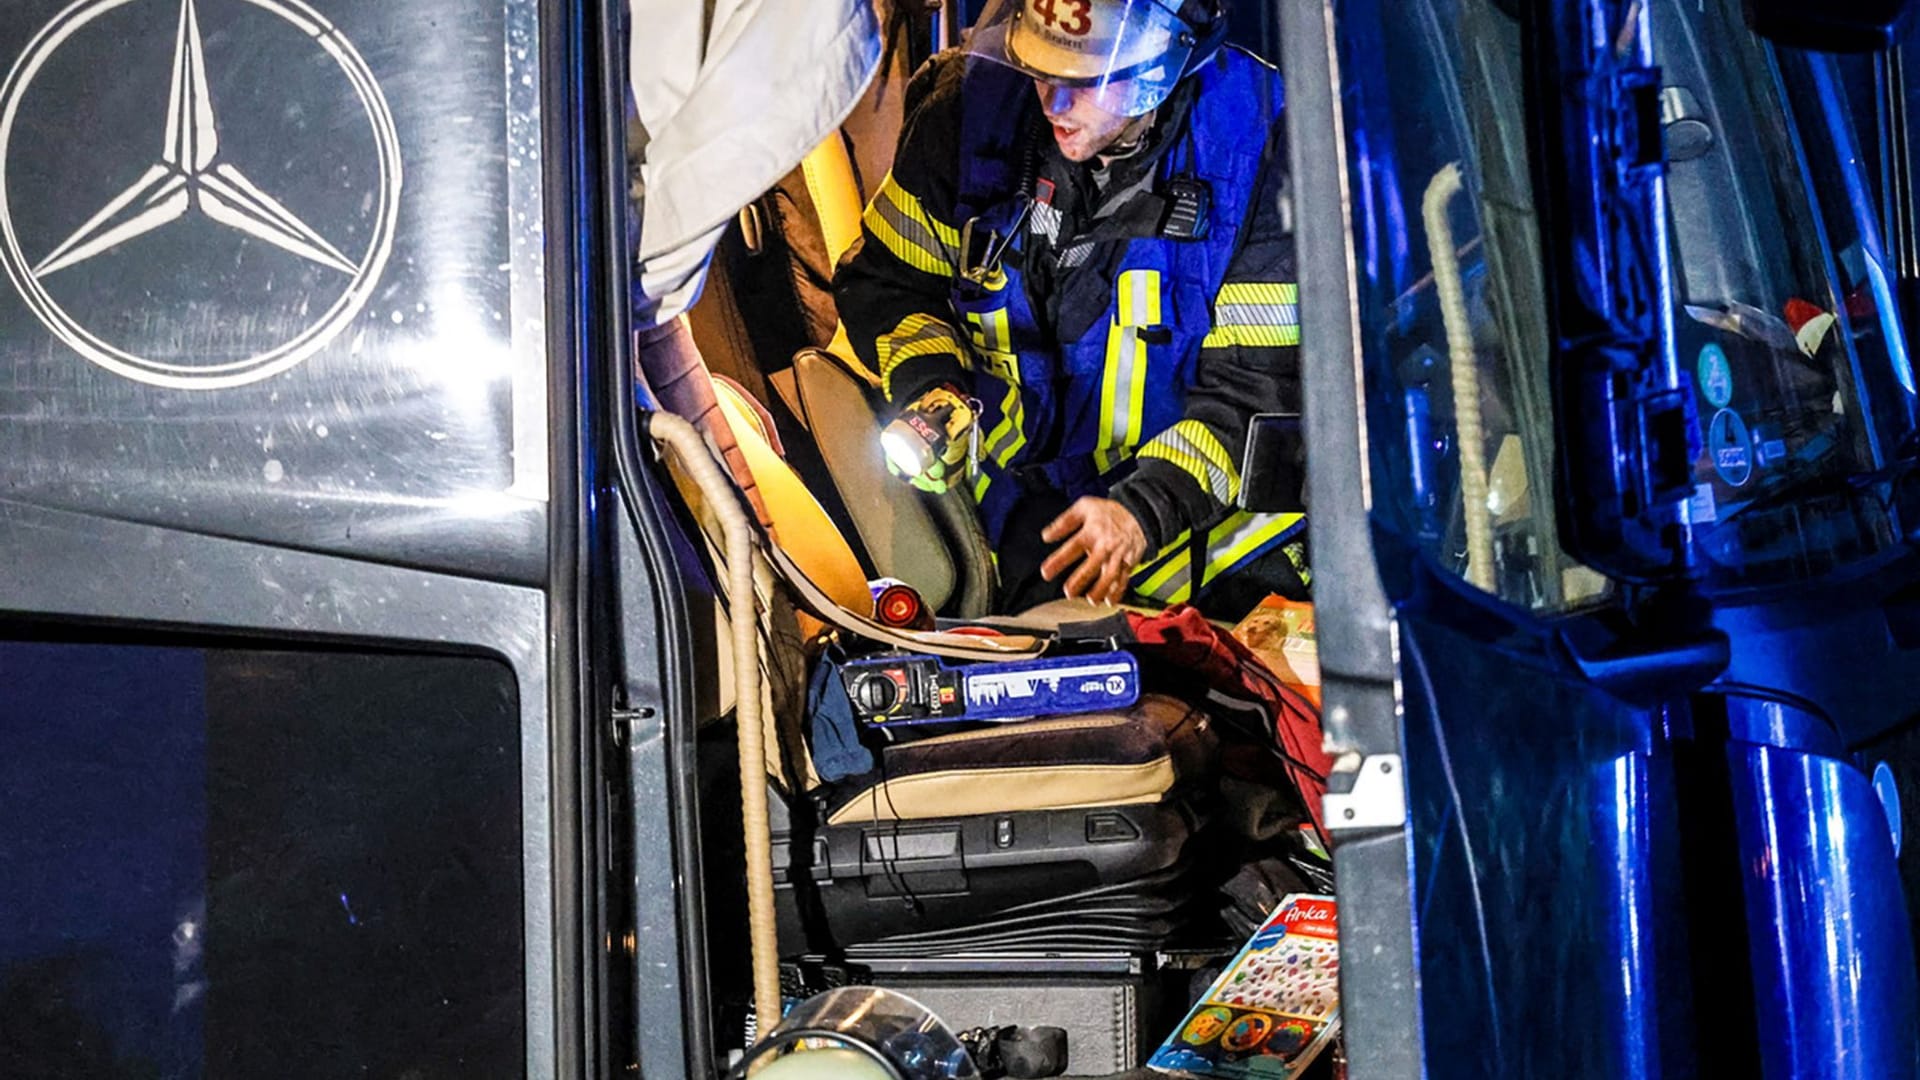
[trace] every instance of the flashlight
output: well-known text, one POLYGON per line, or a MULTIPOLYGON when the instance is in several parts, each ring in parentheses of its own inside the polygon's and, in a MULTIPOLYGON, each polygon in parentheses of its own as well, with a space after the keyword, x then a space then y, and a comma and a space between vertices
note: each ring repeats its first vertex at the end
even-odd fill
POLYGON ((926 475, 934 461, 944 458, 948 442, 944 427, 937 429, 920 413, 909 411, 892 421, 881 434, 881 443, 889 461, 900 475, 911 478, 926 475))
POLYGON ((943 490, 963 460, 978 454, 976 419, 979 403, 962 397, 949 387, 937 387, 920 396, 881 431, 880 442, 890 470, 928 490, 943 490), (966 444, 956 442, 966 435, 966 444))

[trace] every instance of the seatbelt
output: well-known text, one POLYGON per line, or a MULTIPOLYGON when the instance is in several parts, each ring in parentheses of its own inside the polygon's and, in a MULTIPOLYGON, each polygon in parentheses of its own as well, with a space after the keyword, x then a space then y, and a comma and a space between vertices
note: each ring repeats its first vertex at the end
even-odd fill
POLYGON ((768 545, 771 561, 781 578, 793 587, 804 607, 827 624, 860 638, 908 651, 960 660, 986 661, 1036 657, 1044 654, 1052 643, 1050 639, 1025 635, 986 637, 939 631, 912 631, 887 626, 869 617, 850 611, 836 603, 815 585, 778 545, 768 545))

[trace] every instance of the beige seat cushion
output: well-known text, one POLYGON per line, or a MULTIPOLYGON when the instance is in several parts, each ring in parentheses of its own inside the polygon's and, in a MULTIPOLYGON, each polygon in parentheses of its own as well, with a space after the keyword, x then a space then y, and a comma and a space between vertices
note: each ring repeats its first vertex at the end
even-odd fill
POLYGON ((956 586, 956 568, 946 540, 912 487, 888 473, 879 439, 880 426, 861 379, 831 355, 819 350, 803 350, 795 359, 794 369, 801 405, 800 418, 810 431, 843 502, 878 574, 910 583, 935 610, 944 609, 956 586))
POLYGON ((872 611, 871 595, 864 572, 839 530, 790 467, 774 451, 762 433, 757 412, 728 384, 716 383, 717 396, 766 504, 776 542, 806 571, 808 577, 841 606, 862 614, 872 611))
POLYGON ((1183 783, 1208 773, 1214 761, 1215 741, 1205 714, 1178 699, 1148 693, 1129 710, 1019 722, 897 744, 883 752, 882 778, 840 799, 828 818, 828 825, 896 820, 906 821, 1000 813, 1154 803, 1183 783))

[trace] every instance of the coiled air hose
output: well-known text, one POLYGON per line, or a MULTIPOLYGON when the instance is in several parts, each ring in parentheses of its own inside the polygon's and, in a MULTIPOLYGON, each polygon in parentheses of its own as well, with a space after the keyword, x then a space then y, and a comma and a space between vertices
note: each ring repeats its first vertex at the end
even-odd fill
POLYGON ((672 452, 701 493, 722 529, 726 551, 728 614, 731 622, 738 750, 753 986, 757 1037, 764 1037, 780 1022, 781 1006, 770 831, 767 801, 767 751, 762 721, 757 640, 758 615, 753 572, 753 529, 734 484, 725 475, 695 428, 680 416, 656 411, 648 424, 649 433, 672 452))
POLYGON ((1423 216, 1435 283, 1447 339, 1467 541, 1466 579, 1476 588, 1495 593, 1493 538, 1476 352, 1453 235, 1447 215, 1449 203, 1464 187, 1459 163, 1451 163, 1436 173, 1423 197, 1423 216))

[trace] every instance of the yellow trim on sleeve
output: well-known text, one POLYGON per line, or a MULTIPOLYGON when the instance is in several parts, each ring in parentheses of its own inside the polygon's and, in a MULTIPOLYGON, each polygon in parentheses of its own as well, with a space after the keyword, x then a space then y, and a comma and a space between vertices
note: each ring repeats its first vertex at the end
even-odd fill
POLYGON ((944 278, 953 276, 959 242, 958 231, 929 214, 918 198, 897 183, 889 172, 871 200, 862 218, 863 225, 898 259, 917 270, 944 278))

